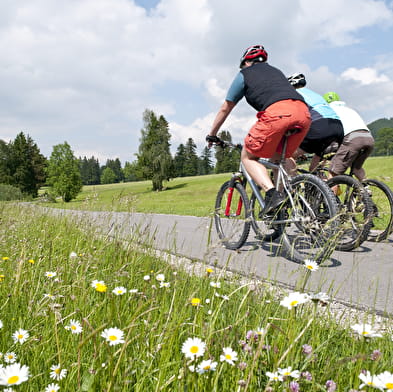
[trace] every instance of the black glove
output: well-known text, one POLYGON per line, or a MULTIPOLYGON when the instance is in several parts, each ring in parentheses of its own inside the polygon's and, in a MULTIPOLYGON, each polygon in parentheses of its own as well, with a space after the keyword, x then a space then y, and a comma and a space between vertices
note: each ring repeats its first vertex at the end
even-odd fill
POLYGON ((206 141, 209 145, 209 148, 212 144, 221 145, 222 145, 222 141, 219 137, 210 135, 207 135, 206 137, 206 141))

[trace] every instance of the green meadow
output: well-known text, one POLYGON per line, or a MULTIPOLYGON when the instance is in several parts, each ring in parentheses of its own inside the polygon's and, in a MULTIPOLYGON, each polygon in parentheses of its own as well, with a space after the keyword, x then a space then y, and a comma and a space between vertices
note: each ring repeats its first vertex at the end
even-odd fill
MULTIPOLYGON (((148 244, 138 245, 138 232, 128 238, 102 238, 90 225, 64 216, 56 217, 44 213, 35 204, 0 203, 0 294, 2 299, 0 317, 0 391, 109 391, 188 391, 240 391, 326 391, 393 390, 392 356, 393 352, 391 317, 379 318, 371 312, 349 312, 346 308, 336 307, 330 293, 309 292, 307 283, 311 275, 320 273, 318 266, 311 263, 300 265, 294 290, 285 290, 200 263, 172 264, 157 256, 148 244)), ((133 211, 208 216, 211 212, 218 186, 228 178, 229 174, 175 179, 167 183, 167 190, 153 194, 149 182, 86 187, 76 201, 70 203, 38 204, 88 210, 133 211)), ((376 177, 378 172, 392 173, 392 159, 370 158, 367 162, 369 177, 376 177)), ((378 177, 392 186, 392 177, 378 177)))

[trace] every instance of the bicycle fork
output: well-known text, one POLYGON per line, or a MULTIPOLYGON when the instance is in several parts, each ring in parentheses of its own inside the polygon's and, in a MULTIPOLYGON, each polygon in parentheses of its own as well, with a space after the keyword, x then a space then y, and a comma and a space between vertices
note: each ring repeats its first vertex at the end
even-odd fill
MULTIPOLYGON (((242 181, 241 177, 240 177, 239 173, 235 173, 231 178, 229 188, 225 211, 225 216, 230 217, 231 213, 232 200, 236 182, 240 182, 243 186, 244 188, 246 185, 246 181, 242 181)), ((240 196, 239 198, 235 212, 235 216, 240 216, 243 205, 242 199, 240 196)))

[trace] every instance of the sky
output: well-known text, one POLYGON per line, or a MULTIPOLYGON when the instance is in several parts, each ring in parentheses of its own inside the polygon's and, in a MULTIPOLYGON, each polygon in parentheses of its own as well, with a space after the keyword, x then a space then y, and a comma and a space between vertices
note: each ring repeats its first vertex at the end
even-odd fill
MULTIPOLYGON (((148 109, 164 116, 169 123, 172 154, 191 137, 197 145, 199 155, 202 151, 206 135, 233 79, 239 70, 239 59, 248 46, 261 43, 269 54, 268 62, 288 75, 298 72, 305 74, 309 88, 321 94, 334 90, 369 123, 383 117, 393 118, 393 0, 273 0, 71 0, 0 0, 0 139, 8 142, 22 131, 36 142, 42 154, 49 158, 55 145, 68 142, 76 157, 97 157, 102 165, 109 159, 119 158, 123 164, 135 160, 140 142, 144 111, 148 109)), ((241 142, 255 119, 255 112, 243 99, 235 108, 222 128, 230 132, 235 142, 241 142)))

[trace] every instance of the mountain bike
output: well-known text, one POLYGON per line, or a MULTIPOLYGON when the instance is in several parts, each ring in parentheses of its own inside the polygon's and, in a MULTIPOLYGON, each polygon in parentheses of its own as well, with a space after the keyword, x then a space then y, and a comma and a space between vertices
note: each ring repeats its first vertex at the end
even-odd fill
MULTIPOLYGON (((215 228, 222 243, 226 248, 234 250, 241 248, 246 241, 252 228, 260 241, 272 241, 280 237, 285 255, 292 260, 300 263, 308 259, 320 263, 329 258, 335 247, 335 242, 339 232, 339 222, 337 218, 338 206, 333 193, 327 185, 315 175, 309 174, 303 174, 291 178, 285 170, 285 156, 288 137, 298 129, 292 129, 287 131, 283 139, 283 147, 280 160, 276 162, 261 158, 258 162, 275 173, 275 187, 281 191, 285 197, 285 201, 271 213, 264 214, 265 202, 260 189, 240 162, 239 171, 233 174, 230 180, 225 182, 219 190, 216 198, 214 216, 215 228), (247 193, 247 184, 250 188, 247 193)), ((242 146, 218 139, 215 144, 224 148, 229 147, 241 149, 242 146)))
MULTIPOLYGON (((366 240, 377 242, 387 239, 393 231, 393 192, 386 184, 381 181, 374 179, 365 179, 360 183, 354 176, 352 168, 350 169, 350 173, 337 176, 327 179, 328 163, 332 158, 339 147, 337 143, 330 146, 326 149, 318 166, 312 173, 325 180, 330 187, 336 190, 337 197, 340 201, 342 211, 344 208, 347 219, 347 230, 344 230, 343 236, 338 244, 337 249, 342 250, 351 250, 366 240)), ((300 169, 300 172, 304 173, 309 171, 300 169)))

